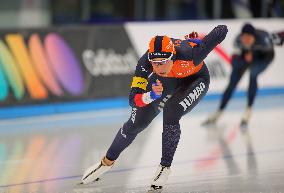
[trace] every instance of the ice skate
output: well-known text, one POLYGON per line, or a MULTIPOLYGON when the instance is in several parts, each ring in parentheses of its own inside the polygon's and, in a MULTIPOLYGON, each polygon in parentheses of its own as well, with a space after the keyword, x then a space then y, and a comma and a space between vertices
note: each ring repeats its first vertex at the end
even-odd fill
POLYGON ((242 119, 240 125, 240 129, 243 135, 244 134, 247 132, 248 126, 248 122, 246 120, 242 119))
POLYGON ((220 116, 222 112, 223 111, 218 111, 213 114, 203 122, 202 123, 201 125, 204 127, 209 128, 215 126, 217 121, 220 116))
POLYGON ((249 107, 248 107, 243 115, 242 118, 240 125, 240 129, 242 133, 242 134, 246 134, 248 129, 248 123, 251 116, 252 109, 249 107))
POLYGON ((212 119, 210 117, 203 122, 202 123, 201 125, 204 127, 209 128, 210 126, 214 126, 216 124, 216 120, 212 119))
POLYGON ((105 173, 113 167, 113 164, 109 166, 105 164, 103 160, 101 160, 101 161, 95 164, 90 167, 85 171, 80 184, 89 184, 93 182, 99 181, 99 177, 105 173))
POLYGON ((159 165, 153 179, 151 183, 150 189, 149 189, 148 193, 157 193, 161 192, 163 188, 167 181, 168 177, 170 173, 171 172, 170 167, 166 167, 161 165, 159 165))

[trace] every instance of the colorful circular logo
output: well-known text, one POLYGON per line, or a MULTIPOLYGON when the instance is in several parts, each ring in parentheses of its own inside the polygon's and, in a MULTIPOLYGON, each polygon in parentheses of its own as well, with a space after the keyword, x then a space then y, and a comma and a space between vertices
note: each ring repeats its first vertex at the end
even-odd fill
POLYGON ((50 93, 56 96, 64 96, 67 92, 73 96, 77 96, 81 95, 84 89, 84 76, 82 72, 80 63, 76 57, 73 51, 64 39, 59 35, 55 33, 50 33, 45 36, 42 41, 37 33, 31 34, 27 42, 25 40, 22 34, 16 33, 14 34, 5 34, 5 43, 1 39, 0 42, 0 101, 6 100, 9 95, 9 88, 11 88, 13 95, 17 100, 22 100, 26 92, 27 92, 32 99, 37 99, 41 100, 48 99, 50 93))

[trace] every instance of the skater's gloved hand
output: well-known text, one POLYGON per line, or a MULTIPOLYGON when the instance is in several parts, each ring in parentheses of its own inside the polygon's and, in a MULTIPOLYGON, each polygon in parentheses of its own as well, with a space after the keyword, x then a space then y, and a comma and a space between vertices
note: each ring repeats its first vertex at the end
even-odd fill
POLYGON ((218 39, 218 43, 221 43, 225 38, 228 31, 228 29, 226 25, 219 25, 212 30, 214 32, 218 39))
POLYGON ((137 107, 143 107, 151 103, 157 99, 159 99, 162 95, 163 90, 163 86, 161 82, 158 80, 156 80, 156 82, 152 84, 152 90, 142 94, 139 94, 139 93, 135 95, 134 100, 137 107))
POLYGON ((198 44, 198 45, 202 43, 202 40, 200 39, 198 39, 198 33, 194 31, 193 32, 184 36, 184 38, 190 42, 192 42, 198 44))
POLYGON ((194 39, 198 38, 198 33, 195 31, 194 31, 188 35, 189 38, 193 38, 194 39))
POLYGON ((151 90, 150 95, 151 99, 155 100, 156 99, 160 98, 162 95, 163 90, 163 86, 161 82, 160 82, 157 78, 156 83, 152 84, 152 92, 151 90))
POLYGON ((253 55, 251 51, 246 53, 245 52, 244 58, 247 63, 251 63, 253 60, 253 55))

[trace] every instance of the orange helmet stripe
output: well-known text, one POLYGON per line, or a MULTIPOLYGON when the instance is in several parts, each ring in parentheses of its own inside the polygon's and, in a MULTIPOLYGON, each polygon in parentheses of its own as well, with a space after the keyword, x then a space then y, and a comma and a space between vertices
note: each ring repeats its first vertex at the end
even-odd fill
POLYGON ((172 52, 173 50, 173 44, 171 40, 171 39, 166 36, 164 36, 162 40, 162 52, 172 52))
POLYGON ((176 54, 176 51, 173 42, 169 37, 165 35, 166 36, 155 36, 150 40, 149 47, 149 53, 153 53, 155 52, 160 53, 158 52, 171 53, 176 54))
POLYGON ((150 53, 154 52, 154 47, 156 36, 152 38, 149 44, 149 52, 152 52, 150 53))

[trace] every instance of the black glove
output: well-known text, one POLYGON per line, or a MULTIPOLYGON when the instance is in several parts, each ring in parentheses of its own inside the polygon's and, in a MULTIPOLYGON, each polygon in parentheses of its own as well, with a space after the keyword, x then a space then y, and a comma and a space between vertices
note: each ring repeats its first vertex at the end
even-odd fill
POLYGON ((228 29, 226 25, 219 25, 212 30, 212 32, 213 30, 218 38, 218 43, 221 43, 225 38, 228 31, 228 29))

